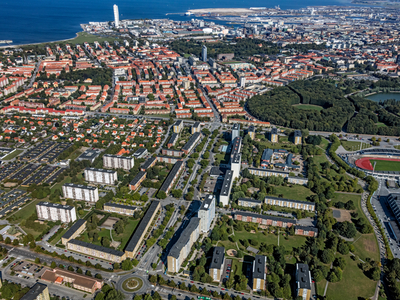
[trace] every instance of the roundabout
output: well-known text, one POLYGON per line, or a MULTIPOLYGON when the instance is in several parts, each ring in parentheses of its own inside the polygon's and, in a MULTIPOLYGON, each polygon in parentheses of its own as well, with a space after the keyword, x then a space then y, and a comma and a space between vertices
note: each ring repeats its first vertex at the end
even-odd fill
POLYGON ((146 279, 139 275, 135 274, 131 274, 123 277, 118 281, 118 288, 126 293, 130 294, 131 293, 144 293, 147 289, 147 283, 146 279))

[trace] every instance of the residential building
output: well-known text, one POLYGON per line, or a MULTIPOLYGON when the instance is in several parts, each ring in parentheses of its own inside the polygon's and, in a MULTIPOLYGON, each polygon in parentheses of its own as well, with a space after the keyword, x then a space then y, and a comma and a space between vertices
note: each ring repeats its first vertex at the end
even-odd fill
POLYGON ((302 134, 300 130, 295 130, 293 134, 293 142, 296 146, 297 145, 302 143, 302 134))
MULTIPOLYGON (((166 149, 162 149, 162 151, 161 151, 163 155, 175 157, 179 157, 183 156, 184 152, 180 150, 166 149)), ((158 156, 157 159, 159 158, 158 156)))
POLYGON ((248 134, 253 141, 255 137, 255 128, 252 124, 250 127, 249 125, 248 132, 247 130, 248 134))
POLYGON ((207 62, 207 48, 204 44, 202 47, 202 60, 203 62, 207 62))
POLYGON ((266 169, 252 168, 248 168, 248 172, 249 170, 250 174, 255 175, 262 177, 275 176, 280 176, 285 178, 289 177, 289 172, 287 171, 282 171, 266 169))
POLYGON ((240 124, 235 123, 232 128, 231 133, 231 139, 233 142, 236 137, 240 137, 240 124))
POLYGON ((48 291, 48 286, 42 283, 36 282, 25 295, 20 298, 20 300, 50 300, 49 289, 48 291))
POLYGON ((400 193, 391 193, 387 198, 387 202, 389 205, 397 221, 400 222, 400 193))
POLYGON ((281 198, 277 197, 267 196, 265 199, 265 203, 271 205, 289 208, 296 209, 298 209, 310 211, 315 211, 315 203, 311 202, 294 200, 290 199, 281 198))
POLYGON ((215 196, 210 194, 205 197, 205 198, 198 212, 198 216, 201 220, 201 232, 207 232, 210 230, 211 224, 213 220, 215 217, 215 196))
POLYGON ((64 282, 71 283, 73 288, 87 292, 93 294, 96 290, 101 289, 104 284, 104 280, 93 278, 93 277, 80 274, 70 271, 58 268, 51 270, 46 270, 42 275, 41 279, 45 281, 61 285, 64 282))
POLYGON ((278 129, 276 127, 272 127, 274 128, 271 128, 271 130, 269 134, 269 138, 271 142, 276 143, 279 141, 278 134, 278 129))
POLYGON ((248 212, 236 211, 234 214, 234 219, 239 221, 257 223, 261 225, 268 226, 274 226, 284 228, 290 227, 295 225, 296 224, 296 220, 294 219, 278 217, 273 216, 269 215, 252 213, 248 212))
POLYGON ((266 256, 260 255, 256 255, 253 264, 252 276, 253 282, 253 291, 261 291, 266 289, 266 275, 267 271, 266 260, 266 256))
POLYGON ((186 144, 182 147, 182 151, 187 155, 188 155, 200 140, 201 138, 201 133, 199 132, 197 132, 192 135, 191 136, 186 144))
POLYGON ((310 300, 311 298, 311 274, 309 270, 309 268, 307 264, 297 263, 296 266, 296 271, 295 275, 296 283, 295 282, 296 288, 296 297, 300 297, 304 300, 310 300))
POLYGON ((160 188, 160 191, 164 191, 167 195, 171 189, 176 181, 178 179, 181 172, 184 167, 184 162, 182 161, 177 161, 167 176, 162 185, 160 188))
POLYGON ((196 122, 192 125, 191 130, 191 134, 194 134, 195 132, 199 132, 201 131, 201 127, 200 122, 196 122))
POLYGON ((63 194, 64 198, 67 198, 77 200, 83 200, 89 202, 96 202, 100 199, 99 198, 98 188, 90 186, 78 185, 70 183, 67 183, 62 186, 63 194))
POLYGON ((78 219, 71 227, 61 238, 63 246, 64 245, 66 245, 69 240, 74 239, 78 236, 86 229, 86 225, 87 221, 83 219, 78 219))
POLYGON ((173 132, 179 134, 183 128, 183 121, 181 120, 177 120, 173 126, 173 132))
POLYGON ((211 263, 209 269, 209 274, 212 278, 214 282, 219 282, 221 281, 221 277, 224 269, 225 257, 225 248, 223 247, 214 247, 211 263))
POLYGON ((76 239, 72 239, 67 242, 66 249, 74 251, 81 253, 83 253, 88 256, 95 257, 113 262, 120 263, 126 258, 126 254, 124 252, 109 248, 89 243, 85 242, 76 239))
POLYGON ((88 149, 83 153, 76 159, 78 161, 89 160, 92 164, 96 158, 100 155, 101 151, 102 150, 96 149, 90 149, 92 148, 88 149))
POLYGON ((105 154, 103 157, 103 167, 106 168, 117 169, 121 168, 128 171, 134 167, 134 158, 132 157, 128 157, 117 155, 105 154))
POLYGON ((128 242, 125 248, 125 253, 127 258, 133 259, 136 255, 138 250, 142 243, 146 234, 149 229, 152 222, 155 217, 161 206, 160 201, 153 200, 150 205, 140 222, 131 238, 128 242))
POLYGON ((241 154, 239 153, 235 153, 231 159, 230 162, 230 168, 233 173, 233 179, 238 178, 239 178, 240 174, 241 164, 241 154))
POLYGON ((260 209, 262 205, 262 201, 249 198, 239 198, 238 201, 238 206, 254 208, 255 207, 260 207, 260 209))
POLYGON ((116 28, 119 28, 119 10, 117 5, 115 4, 113 5, 114 19, 114 24, 116 28))
POLYGON ((46 220, 55 222, 60 221, 64 223, 67 223, 76 221, 76 212, 75 207, 67 205, 63 205, 55 203, 43 202, 39 202, 36 206, 37 215, 39 220, 46 220))
POLYGON ((308 226, 304 226, 296 225, 295 228, 295 234, 298 235, 306 236, 311 237, 317 237, 318 233, 318 229, 315 227, 308 226))
POLYGON ((224 180, 222 186, 220 194, 219 202, 222 203, 223 206, 227 206, 229 204, 229 200, 232 186, 233 180, 233 171, 229 170, 227 170, 225 174, 224 180))
POLYGON ((168 272, 173 272, 171 273, 179 272, 182 264, 190 252, 192 245, 196 242, 199 237, 200 233, 200 223, 201 219, 193 216, 190 220, 186 228, 182 232, 175 244, 171 248, 167 258, 167 266, 168 272))
POLYGON ((153 156, 152 156, 149 158, 143 163, 141 167, 141 171, 145 171, 149 168, 153 167, 156 163, 157 162, 157 158, 153 156))
POLYGON ((137 151, 133 153, 133 156, 137 159, 143 158, 144 157, 148 154, 148 150, 145 148, 138 148, 140 149, 136 150, 137 151))
POLYGON ((84 171, 85 180, 92 183, 99 184, 110 185, 114 185, 118 180, 117 175, 117 171, 101 169, 91 168, 86 168, 84 171))
POLYGON ((176 143, 178 139, 178 134, 174 132, 171 136, 171 138, 169 140, 167 145, 168 149, 174 146, 176 143))
POLYGON ((287 179, 288 183, 304 185, 307 185, 308 184, 308 180, 307 178, 299 177, 292 177, 291 176, 287 177, 287 179))
POLYGON ((269 149, 264 149, 261 159, 261 166, 262 168, 266 168, 270 166, 272 163, 272 157, 274 152, 273 149, 271 149, 267 148, 269 149))
POLYGON ((109 202, 107 203, 105 203, 104 206, 103 210, 109 212, 121 214, 126 215, 133 216, 135 211, 137 210, 137 207, 120 204, 109 202))
POLYGON ((147 174, 147 173, 143 171, 139 171, 138 173, 129 184, 129 189, 135 191, 146 178, 147 174))

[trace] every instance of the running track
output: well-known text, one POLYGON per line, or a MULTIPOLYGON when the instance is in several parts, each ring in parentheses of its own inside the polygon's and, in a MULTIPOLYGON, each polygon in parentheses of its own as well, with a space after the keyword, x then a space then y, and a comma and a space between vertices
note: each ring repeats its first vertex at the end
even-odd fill
POLYGON ((359 159, 355 162, 356 166, 357 166, 362 169, 373 171, 373 167, 370 161, 371 159, 374 160, 378 160, 393 161, 400 162, 400 160, 398 159, 383 158, 371 157, 366 157, 359 159))

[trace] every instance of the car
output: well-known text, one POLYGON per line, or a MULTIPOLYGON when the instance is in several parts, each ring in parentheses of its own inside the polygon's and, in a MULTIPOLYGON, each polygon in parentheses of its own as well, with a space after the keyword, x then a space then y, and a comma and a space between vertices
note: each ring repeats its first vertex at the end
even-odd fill
POLYGON ((190 283, 194 283, 194 281, 190 281, 190 283))
POLYGON ((67 252, 67 250, 64 250, 64 252, 67 252))

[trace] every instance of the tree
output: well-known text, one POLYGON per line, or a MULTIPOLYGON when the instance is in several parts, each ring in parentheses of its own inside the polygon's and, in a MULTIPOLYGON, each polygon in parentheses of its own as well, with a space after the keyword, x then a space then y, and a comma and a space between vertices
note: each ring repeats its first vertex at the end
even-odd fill
POLYGON ((345 268, 346 264, 346 260, 342 257, 337 257, 333 263, 333 265, 339 267, 342 271, 345 268))
POLYGON ((95 276, 95 278, 99 279, 103 279, 101 274, 97 273, 95 276))
POLYGON ((109 247, 111 242, 110 243, 110 239, 107 237, 102 237, 102 238, 101 242, 102 246, 107 247, 109 247))
POLYGON ((53 261, 51 263, 51 268, 53 269, 57 267, 56 263, 53 261))
POLYGON ((334 253, 332 249, 324 249, 321 255, 321 261, 326 264, 328 264, 332 263, 335 257, 334 253))
POLYGON ((172 192, 173 197, 178 199, 182 197, 182 190, 180 189, 174 189, 172 192))
POLYGON ((165 199, 167 196, 165 192, 160 190, 160 192, 159 190, 156 196, 158 199, 165 199))
POLYGON ((7 244, 11 244, 11 240, 10 237, 6 237, 5 242, 7 244))
POLYGON ((122 270, 128 271, 126 270, 131 270, 133 267, 132 263, 130 259, 126 259, 122 262, 121 266, 122 270))
POLYGON ((35 263, 38 264, 40 264, 40 260, 37 256, 35 259, 35 263))
POLYGON ((19 244, 19 240, 18 239, 14 239, 12 244, 15 246, 18 246, 19 244))

